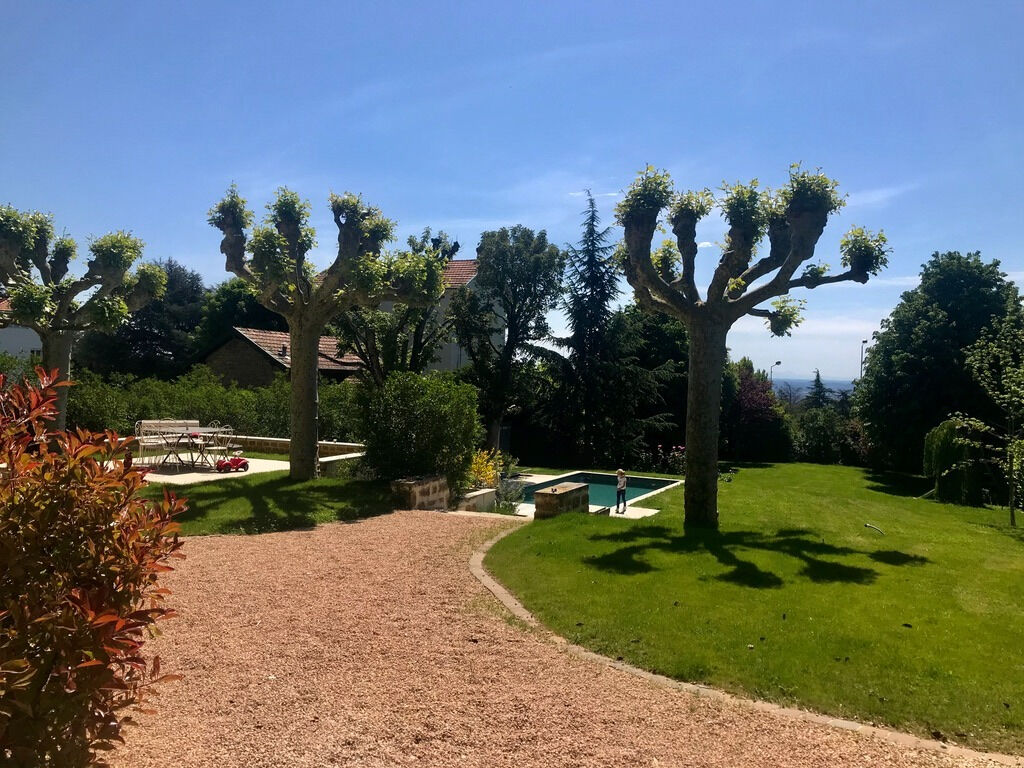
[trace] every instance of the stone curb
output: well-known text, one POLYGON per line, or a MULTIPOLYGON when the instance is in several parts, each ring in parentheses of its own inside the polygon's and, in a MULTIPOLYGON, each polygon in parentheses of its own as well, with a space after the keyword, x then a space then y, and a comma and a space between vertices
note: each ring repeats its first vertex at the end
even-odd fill
POLYGON ((517 618, 534 627, 540 628, 556 643, 577 657, 635 675, 650 682, 698 696, 731 702, 786 718, 852 731, 906 747, 932 751, 969 759, 987 760, 999 765, 1024 766, 1024 757, 978 751, 897 731, 799 709, 780 706, 771 702, 744 698, 708 686, 680 681, 644 670, 624 662, 609 658, 572 643, 548 630, 524 607, 520 601, 490 575, 483 564, 484 557, 493 545, 517 529, 518 525, 512 526, 493 537, 472 554, 469 563, 470 572, 517 618))

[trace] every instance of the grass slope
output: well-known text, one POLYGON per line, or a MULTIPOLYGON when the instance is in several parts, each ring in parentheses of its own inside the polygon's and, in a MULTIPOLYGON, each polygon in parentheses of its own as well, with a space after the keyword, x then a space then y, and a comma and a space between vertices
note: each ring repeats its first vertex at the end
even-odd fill
POLYGON ((916 478, 874 474, 857 468, 795 464, 740 468, 720 492, 721 535, 683 535, 681 487, 644 501, 662 512, 640 522, 575 514, 534 522, 499 542, 487 556, 486 567, 557 633, 594 650, 679 679, 708 683, 728 690, 991 749, 1024 753, 1024 536, 1004 524, 1006 510, 979 510, 915 499, 925 489, 916 478), (866 521, 882 528, 884 535, 865 527, 866 521))
MULTIPOLYGON (((388 483, 354 479, 350 477, 324 477, 309 481, 297 482, 290 480, 286 471, 251 474, 234 474, 227 478, 213 482, 166 487, 178 496, 188 498, 188 510, 178 520, 185 535, 197 535, 219 533, 259 533, 312 527, 320 523, 341 520, 351 520, 390 512, 393 508, 388 483)), ((145 488, 145 496, 161 498, 164 486, 153 484, 145 488)))

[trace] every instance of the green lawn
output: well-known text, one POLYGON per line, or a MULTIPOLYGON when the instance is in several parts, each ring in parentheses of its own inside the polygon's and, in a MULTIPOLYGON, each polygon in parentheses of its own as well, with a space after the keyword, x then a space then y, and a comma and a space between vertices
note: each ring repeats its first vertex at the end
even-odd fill
POLYGON ((965 508, 914 498, 928 488, 921 479, 844 467, 786 464, 742 467, 720 488, 721 534, 683 535, 681 487, 644 501, 662 512, 640 521, 574 514, 531 523, 496 544, 485 561, 490 571, 557 633, 594 650, 679 679, 708 683, 728 690, 990 749, 1024 753, 1024 534, 1005 525, 1006 511, 965 508), (863 524, 878 525, 884 536, 863 524))
MULTIPOLYGON (((218 481, 180 486, 165 486, 177 495, 188 499, 188 511, 178 519, 185 535, 224 533, 259 533, 312 527, 325 522, 363 518, 393 511, 388 483, 342 477, 323 477, 312 481, 296 482, 289 479, 286 471, 251 474, 235 474, 218 481)), ((164 486, 152 484, 145 489, 145 495, 155 499, 162 496, 164 486)))

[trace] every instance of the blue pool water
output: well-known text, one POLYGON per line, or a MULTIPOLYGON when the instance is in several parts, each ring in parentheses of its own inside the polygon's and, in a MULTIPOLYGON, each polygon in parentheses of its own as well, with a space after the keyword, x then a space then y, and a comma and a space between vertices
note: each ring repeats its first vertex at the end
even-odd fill
MULTIPOLYGON (((616 502, 616 476, 612 474, 581 472, 528 486, 524 490, 524 502, 532 504, 534 500, 534 491, 562 483, 585 483, 589 485, 589 504, 594 505, 614 507, 616 502)), ((626 498, 628 502, 640 496, 665 487, 677 481, 669 479, 627 476, 626 498)))

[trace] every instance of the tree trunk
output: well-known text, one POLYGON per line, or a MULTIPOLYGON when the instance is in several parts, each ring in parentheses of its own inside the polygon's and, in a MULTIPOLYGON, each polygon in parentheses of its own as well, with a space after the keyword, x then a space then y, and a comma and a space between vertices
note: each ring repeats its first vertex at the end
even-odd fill
POLYGON ((503 422, 503 417, 499 416, 491 421, 488 425, 487 432, 487 445, 488 449, 500 449, 500 441, 503 422))
POLYGON ((727 351, 725 343, 729 325, 709 322, 706 317, 689 324, 689 367, 686 430, 686 473, 684 494, 685 506, 685 527, 718 529, 717 493, 718 489, 718 455, 722 378, 727 351))
POLYGON ((318 474, 318 362, 320 327, 310 327, 297 319, 289 320, 290 332, 291 382, 290 405, 290 440, 289 455, 291 479, 301 481, 315 478, 318 474))
POLYGON ((1015 486, 1015 457, 1014 452, 1015 426, 1012 414, 1009 421, 1010 425, 1008 443, 1008 465, 1009 489, 1008 493, 1009 511, 1009 519, 1011 527, 1016 527, 1016 518, 1015 509, 1016 505, 1015 486))
MULTIPOLYGON (((57 369, 58 373, 57 381, 67 381, 70 375, 71 361, 71 355, 74 338, 74 331, 54 331, 41 336, 41 365, 48 372, 57 369)), ((66 422, 69 387, 59 387, 57 391, 57 416, 52 427, 57 430, 65 430, 66 422)))

